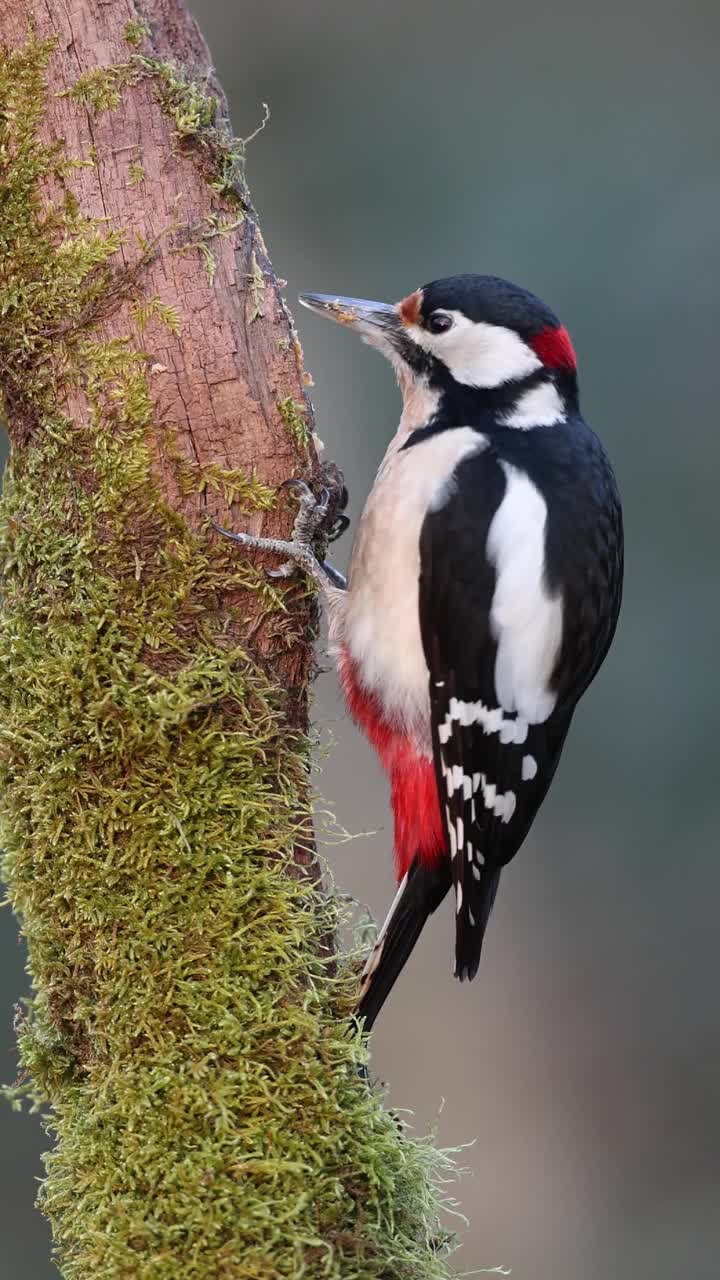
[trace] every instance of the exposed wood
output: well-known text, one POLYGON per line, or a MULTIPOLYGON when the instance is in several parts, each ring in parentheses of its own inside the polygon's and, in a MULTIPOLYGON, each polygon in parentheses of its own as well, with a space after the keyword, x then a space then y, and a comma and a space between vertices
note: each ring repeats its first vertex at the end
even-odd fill
MULTIPOLYGON (((303 384, 301 352, 246 191, 240 190, 243 208, 209 188, 209 160, 194 139, 179 140, 173 121, 158 100, 158 81, 151 75, 121 88, 122 109, 94 111, 67 95, 81 76, 99 66, 120 67, 134 56, 174 60, 218 98, 221 114, 227 115, 226 104, 197 24, 177 0, 152 0, 141 9, 130 0, 95 3, 82 0, 11 0, 5 6, 1 36, 11 48, 27 39, 29 11, 39 37, 58 36, 57 56, 52 59, 52 85, 43 131, 48 140, 64 139, 68 153, 85 157, 93 147, 96 165, 78 169, 67 182, 88 217, 108 218, 108 225, 127 230, 121 260, 130 271, 142 256, 137 237, 155 247, 154 259, 141 272, 143 293, 175 308, 182 320, 177 336, 157 319, 151 319, 144 336, 157 412, 156 463, 166 497, 192 524, 199 525, 206 510, 226 521, 227 511, 219 492, 182 496, 167 446, 172 431, 173 445, 191 463, 242 469, 272 486, 307 470, 309 459, 293 437, 277 406, 288 399, 303 406, 309 425, 312 411, 303 384), (127 23, 148 20, 151 32, 133 48, 126 38, 127 23), (142 167, 142 180, 133 184, 134 165, 142 167)), ((283 653, 279 676, 293 688, 302 688, 308 676, 309 652, 297 645, 283 653)), ((289 501, 281 514, 254 514, 243 523, 249 531, 286 535, 292 520, 289 501)), ((128 331, 128 298, 96 329, 105 336, 120 336, 128 331)), ((84 411, 79 393, 66 404, 71 417, 84 411)))

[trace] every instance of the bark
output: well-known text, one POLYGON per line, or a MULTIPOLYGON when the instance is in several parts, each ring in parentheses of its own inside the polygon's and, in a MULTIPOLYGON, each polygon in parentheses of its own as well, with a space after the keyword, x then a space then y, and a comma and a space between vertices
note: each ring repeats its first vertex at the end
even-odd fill
POLYGON ((405 1138, 357 1071, 366 1051, 346 1023, 356 989, 352 967, 328 965, 325 942, 337 925, 337 905, 319 888, 309 822, 307 704, 315 605, 303 581, 271 590, 256 559, 248 562, 210 530, 209 515, 258 533, 288 535, 293 511, 277 486, 316 467, 301 354, 242 179, 241 151, 224 129, 225 104, 197 26, 177 0, 111 0, 6 0, 0 54, 0 383, 13 450, 3 501, 4 602, 0 643, 0 776, 6 879, 28 946, 34 1000, 18 1022, 23 1090, 48 1111, 56 1140, 41 1196, 66 1280, 250 1280, 274 1276, 441 1277, 431 1152, 405 1138))

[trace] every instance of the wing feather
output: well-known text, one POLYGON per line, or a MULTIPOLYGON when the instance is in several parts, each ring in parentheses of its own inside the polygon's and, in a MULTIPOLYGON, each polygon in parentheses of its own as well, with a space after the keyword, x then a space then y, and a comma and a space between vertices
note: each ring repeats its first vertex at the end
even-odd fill
MULTIPOLYGON (((471 979, 477 970, 483 937, 497 889, 501 868, 519 848, 549 785, 569 723, 569 713, 555 713, 544 723, 531 723, 519 712, 516 698, 504 688, 502 699, 496 687, 498 646, 504 642, 502 628, 494 627, 492 616, 498 578, 496 559, 488 550, 489 529, 508 491, 507 472, 490 450, 463 462, 458 470, 458 483, 442 508, 427 514, 420 538, 420 620, 429 673, 433 748, 439 799, 450 856, 456 908, 456 974, 471 979)), ((526 657, 522 673, 525 679, 530 668, 526 657)))

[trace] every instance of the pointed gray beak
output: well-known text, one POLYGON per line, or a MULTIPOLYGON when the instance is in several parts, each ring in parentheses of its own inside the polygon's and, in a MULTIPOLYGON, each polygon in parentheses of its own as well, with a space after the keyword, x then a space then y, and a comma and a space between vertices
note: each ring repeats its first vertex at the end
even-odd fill
POLYGON ((371 341, 386 337, 390 339, 398 334, 402 326, 397 309, 394 305, 354 298, 323 294, 305 293, 298 296, 302 305, 341 324, 354 329, 371 341))

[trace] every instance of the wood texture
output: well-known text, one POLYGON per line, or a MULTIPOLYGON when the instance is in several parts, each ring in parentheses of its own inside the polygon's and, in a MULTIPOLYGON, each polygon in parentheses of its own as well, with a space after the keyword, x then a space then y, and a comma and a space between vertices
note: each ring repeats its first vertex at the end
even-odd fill
MULTIPOLYGON (((171 59, 215 95, 226 114, 225 101, 198 26, 178 0, 151 0, 140 8, 127 0, 5 0, 1 37, 12 49, 27 39, 29 18, 39 37, 56 36, 59 44, 50 64, 51 83, 43 131, 47 141, 63 139, 69 155, 96 157, 96 165, 76 170, 67 182, 88 218, 107 218, 109 228, 125 228, 122 262, 129 269, 142 257, 138 237, 156 246, 155 258, 142 272, 142 292, 177 310, 181 323, 177 337, 159 320, 152 317, 143 336, 156 410, 155 463, 166 499, 197 527, 208 512, 228 524, 228 511, 219 491, 182 496, 169 443, 191 464, 239 468, 272 486, 309 469, 313 459, 296 442, 277 406, 288 399, 303 406, 309 427, 312 412, 304 387, 300 349, 246 191, 242 191, 245 212, 210 188, 203 147, 177 136, 174 123, 158 99, 158 81, 151 76, 121 87, 119 108, 93 111, 67 94, 81 75, 99 66, 119 67, 137 53, 149 59, 171 59), (126 37, 127 23, 147 20, 151 34, 132 48, 126 37), (211 219, 224 226, 238 222, 234 229, 214 235, 211 219), (142 165, 143 179, 134 185, 131 166, 142 165)), ((289 501, 278 512, 251 515, 235 524, 255 532, 287 535, 292 519, 289 501)), ((309 652, 297 646, 281 655, 279 678, 300 690, 307 680, 309 652)), ((123 301, 100 326, 100 337, 121 336, 129 331, 128 300, 123 301)), ((84 412, 83 395, 79 392, 64 406, 72 418, 84 412)), ((254 638, 268 656, 273 641, 262 632, 254 638)), ((291 588, 291 607, 310 612, 291 588)))

